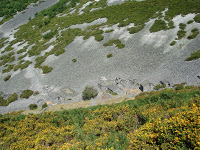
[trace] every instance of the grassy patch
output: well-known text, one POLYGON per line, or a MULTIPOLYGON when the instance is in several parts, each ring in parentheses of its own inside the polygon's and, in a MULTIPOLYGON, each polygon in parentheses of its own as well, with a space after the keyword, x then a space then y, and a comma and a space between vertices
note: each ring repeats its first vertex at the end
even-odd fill
POLYGON ((29 106, 30 110, 33 110, 38 108, 37 104, 30 104, 29 106))
POLYGON ((6 69, 2 70, 2 74, 3 73, 9 72, 13 69, 14 65, 8 65, 8 67, 6 69))
POLYGON ((177 33, 178 38, 176 39, 178 40, 182 39, 186 34, 186 31, 182 30, 179 30, 177 33))
POLYGON ((168 28, 166 23, 164 22, 166 21, 160 20, 155 20, 154 24, 150 27, 149 31, 152 32, 157 32, 163 30, 167 30, 168 28))
POLYGON ((192 39, 196 38, 199 33, 199 29, 197 28, 195 28, 191 30, 191 34, 186 38, 190 40, 191 39, 192 39))
POLYGON ((95 40, 99 42, 103 40, 104 38, 104 36, 100 34, 95 36, 95 40))
POLYGON ((42 69, 44 75, 45 74, 46 74, 52 71, 53 69, 54 68, 44 65, 46 66, 41 66, 38 68, 42 69))
POLYGON ((5 77, 4 80, 5 82, 9 80, 11 77, 11 75, 9 75, 5 77))
POLYGON ((130 34, 132 34, 136 33, 140 31, 144 28, 145 25, 137 25, 139 26, 129 28, 126 30, 128 30, 130 34))
POLYGON ((186 28, 186 24, 180 23, 179 26, 180 29, 183 30, 186 28))
POLYGON ((25 48, 24 48, 19 50, 18 49, 17 54, 19 54, 27 51, 26 50, 25 48))
POLYGON ((22 91, 22 95, 21 93, 20 98, 24 98, 27 99, 31 96, 32 96, 34 92, 31 90, 27 90, 29 89, 22 91))
POLYGON ((176 43, 176 41, 172 41, 170 44, 170 46, 174 46, 176 43))
POLYGON ((72 59, 73 64, 74 63, 77 62, 77 59, 72 59))
POLYGON ((89 100, 96 97, 98 95, 98 91, 95 89, 93 88, 95 87, 87 86, 86 86, 82 93, 82 99, 85 100, 89 100))
POLYGON ((120 49, 121 49, 125 47, 125 44, 122 44, 121 40, 117 39, 112 39, 110 40, 106 43, 104 43, 104 46, 113 46, 115 43, 116 47, 118 47, 120 49))
POLYGON ((184 60, 186 61, 190 61, 195 60, 200 58, 200 50, 197 51, 193 53, 191 53, 191 55, 184 60))
POLYGON ((105 33, 109 33, 115 31, 112 29, 108 30, 106 30, 105 33))
POLYGON ((198 14, 194 17, 194 21, 198 23, 200 23, 200 14, 198 14))
POLYGON ((190 20, 186 23, 189 24, 190 24, 194 22, 194 20, 190 20))
POLYGON ((108 53, 106 57, 109 58, 113 57, 113 56, 110 52, 109 55, 108 53))

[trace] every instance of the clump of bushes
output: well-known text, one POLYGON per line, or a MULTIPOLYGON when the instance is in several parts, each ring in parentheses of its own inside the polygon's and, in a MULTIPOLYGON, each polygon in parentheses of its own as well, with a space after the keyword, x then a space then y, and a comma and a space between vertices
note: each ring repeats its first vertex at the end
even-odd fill
POLYGON ((112 39, 110 40, 106 43, 104 43, 104 46, 113 46, 115 43, 116 47, 118 47, 120 49, 121 49, 125 47, 125 44, 122 44, 121 40, 117 39, 112 39))
POLYGON ((77 62, 77 59, 72 59, 73 64, 74 63, 77 62))
POLYGON ((95 87, 90 86, 86 86, 82 93, 82 99, 85 100, 89 100, 96 97, 98 95, 98 91, 95 89, 93 88, 95 87))
POLYGON ((5 82, 9 80, 11 77, 11 75, 9 75, 5 77, 4 80, 5 82))
POLYGON ((170 46, 174 46, 176 43, 176 41, 172 41, 170 44, 170 46))
POLYGON ((194 22, 194 20, 190 20, 186 23, 189 24, 190 24, 194 22))
POLYGON ((99 42, 103 40, 104 38, 104 36, 100 34, 99 34, 95 36, 95 40, 99 42))
POLYGON ((199 59, 200 57, 200 50, 197 51, 193 53, 191 53, 191 54, 187 59, 186 57, 185 61, 189 61, 199 59))
POLYGON ((177 34, 178 38, 177 39, 179 40, 183 38, 185 36, 186 32, 187 31, 182 30, 179 30, 177 34))
POLYGON ((18 95, 15 93, 13 94, 9 97, 7 102, 8 104, 17 100, 18 99, 18 95))
POLYGON ((200 14, 198 14, 194 17, 194 21, 198 23, 200 23, 200 14))
POLYGON ((196 37, 199 33, 199 29, 197 28, 195 28, 191 30, 192 33, 186 38, 190 40, 191 39, 197 38, 196 37))
POLYGON ((187 83, 181 83, 179 84, 174 84, 174 86, 173 86, 175 90, 179 90, 184 89, 184 85, 187 83))
POLYGON ((34 92, 31 90, 27 90, 29 89, 25 90, 24 90, 20 96, 20 98, 24 98, 28 99, 29 97, 33 95, 34 92))
POLYGON ((41 66, 38 68, 42 69, 44 75, 45 74, 46 74, 52 71, 53 69, 54 68, 44 65, 46 66, 41 66))
POLYGON ((115 31, 112 29, 110 30, 106 30, 105 33, 109 33, 115 31))
POLYGON ((47 107, 49 105, 46 103, 45 102, 42 106, 43 109, 47 107))
POLYGON ((171 29, 175 28, 174 23, 173 21, 169 21, 168 25, 169 27, 169 29, 171 29))
POLYGON ((114 56, 110 53, 105 57, 110 58, 114 56))
POLYGON ((37 109, 38 108, 37 104, 30 104, 28 107, 32 110, 37 109))
POLYGON ((179 26, 180 29, 184 30, 186 28, 186 24, 182 23, 180 23, 179 26))
POLYGON ((160 20, 155 20, 154 24, 150 27, 149 31, 152 32, 157 32, 163 30, 167 30, 168 28, 165 22, 166 21, 160 20))
POLYGON ((128 30, 130 34, 132 34, 136 33, 140 31, 144 28, 145 25, 143 24, 144 25, 139 25, 135 27, 128 28, 127 30, 128 30))
POLYGON ((57 32, 57 30, 53 31, 51 31, 44 35, 43 38, 46 39, 51 39, 57 32))
POLYGON ((155 85, 153 89, 156 90, 158 90, 162 88, 166 88, 166 84, 159 84, 155 85))
POLYGON ((66 50, 62 48, 57 50, 56 50, 54 54, 56 55, 54 56, 58 56, 64 53, 65 51, 66 50))

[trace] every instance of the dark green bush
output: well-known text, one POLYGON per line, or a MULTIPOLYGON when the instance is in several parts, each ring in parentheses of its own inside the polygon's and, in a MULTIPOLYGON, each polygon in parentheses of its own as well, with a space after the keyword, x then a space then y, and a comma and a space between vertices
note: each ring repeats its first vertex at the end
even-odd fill
POLYGON ((177 34, 179 40, 183 38, 185 36, 186 32, 187 31, 181 30, 179 30, 177 34))
POLYGON ((42 105, 42 108, 46 108, 48 105, 49 104, 45 103, 42 105))
POLYGON ((169 21, 168 25, 169 27, 169 29, 171 29, 175 28, 174 23, 173 21, 169 21))
POLYGON ((44 75, 45 74, 46 74, 52 71, 53 69, 54 68, 44 65, 46 66, 41 66, 38 68, 42 69, 44 75))
POLYGON ((65 51, 65 49, 61 48, 63 49, 59 49, 55 51, 55 56, 58 56, 64 53, 65 51))
POLYGON ((126 30, 128 30, 130 34, 132 34, 136 33, 140 31, 144 28, 145 25, 137 25, 139 26, 129 28, 126 30))
POLYGON ((156 90, 158 90, 162 88, 166 88, 166 84, 159 84, 155 85, 153 89, 156 90))
POLYGON ((103 46, 111 46, 115 44, 117 48, 118 47, 120 49, 125 47, 125 44, 122 44, 121 40, 117 39, 112 39, 110 40, 106 43, 103 44, 103 46))
POLYGON ((200 58, 200 50, 197 51, 193 53, 191 53, 191 54, 187 59, 186 57, 185 61, 189 61, 193 60, 198 59, 200 58))
POLYGON ((85 100, 89 100, 96 97, 98 95, 98 91, 95 89, 93 88, 95 87, 87 86, 86 86, 82 93, 82 99, 85 100))
POLYGON ((9 75, 5 77, 4 80, 5 82, 9 80, 11 77, 11 75, 9 75))
POLYGON ((179 26, 180 29, 183 30, 186 28, 186 24, 182 23, 180 23, 179 26))
POLYGON ((198 23, 200 23, 200 14, 198 14, 194 17, 194 21, 198 23))
POLYGON ((8 99, 8 104, 17 100, 18 99, 18 95, 15 93, 11 95, 8 99))
POLYGON ((29 89, 25 90, 24 90, 20 96, 20 98, 24 98, 28 99, 31 95, 33 95, 34 92, 31 90, 27 90, 29 89))
POLYGON ((112 29, 110 30, 106 30, 105 33, 109 33, 115 31, 112 29))
POLYGON ((111 54, 109 54, 105 57, 109 58, 114 56, 110 53, 111 54))
POLYGON ((174 90, 180 90, 184 88, 184 85, 187 83, 182 83, 178 84, 174 84, 174 86, 172 86, 176 89, 174 90))
POLYGON ((73 64, 74 63, 77 62, 77 59, 72 59, 73 64))
POLYGON ((37 109, 38 108, 37 104, 30 104, 28 107, 32 110, 37 109))
POLYGON ((163 30, 167 30, 168 29, 166 24, 165 21, 161 20, 155 20, 154 24, 150 27, 149 31, 152 32, 157 32, 163 30))
POLYGON ((172 46, 176 44, 176 41, 173 41, 169 44, 172 46))
POLYGON ((191 30, 192 33, 186 38, 190 40, 191 39, 197 38, 196 37, 199 33, 199 29, 197 28, 195 28, 191 30))
POLYGON ((186 23, 189 24, 190 24, 194 22, 194 20, 190 20, 186 23))
POLYGON ((104 36, 100 34, 95 36, 95 40, 99 42, 103 40, 104 38, 104 36))
POLYGON ((36 90, 33 95, 35 96, 39 94, 38 90, 37 92, 36 90))

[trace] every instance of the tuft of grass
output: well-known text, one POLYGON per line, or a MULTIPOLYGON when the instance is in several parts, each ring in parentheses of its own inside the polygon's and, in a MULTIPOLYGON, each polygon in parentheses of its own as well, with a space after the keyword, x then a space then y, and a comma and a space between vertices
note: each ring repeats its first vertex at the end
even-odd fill
POLYGON ((109 58, 113 57, 113 56, 110 52, 109 55, 108 53, 106 57, 109 58))
POLYGON ((200 14, 198 14, 194 17, 194 21, 198 23, 200 23, 200 14))
POLYGON ((110 30, 106 30, 105 33, 109 33, 115 31, 112 29, 110 30))
POLYGON ((38 108, 37 104, 30 104, 28 107, 31 109, 29 110, 33 110, 38 108))
POLYGON ((170 44, 170 46, 174 46, 176 43, 176 41, 172 41, 170 44))
POLYGON ((199 29, 197 28, 195 28, 191 30, 191 34, 186 38, 190 40, 191 39, 192 39, 196 38, 199 33, 199 29))
POLYGON ((73 64, 74 63, 77 62, 77 59, 72 59, 73 64))
POLYGON ((11 77, 11 75, 9 75, 5 77, 4 80, 5 82, 9 80, 11 77))
POLYGON ((149 31, 152 32, 157 32, 163 30, 167 30, 168 28, 166 22, 162 20, 155 20, 154 24, 150 27, 149 31))
POLYGON ((103 40, 104 38, 104 36, 100 34, 99 34, 95 36, 95 40, 99 42, 103 40))
POLYGON ((194 22, 194 20, 190 20, 186 23, 189 24, 190 24, 194 22))
POLYGON ((103 46, 113 46, 115 43, 116 47, 118 47, 120 49, 124 48, 125 46, 125 44, 122 44, 121 40, 117 39, 112 39, 110 40, 106 43, 103 44, 103 46))
POLYGON ((32 96, 34 92, 31 90, 27 90, 29 89, 22 91, 22 95, 21 93, 20 98, 24 98, 27 99, 31 96, 32 96))
POLYGON ((128 28, 127 30, 128 30, 130 34, 132 34, 136 33, 140 31, 144 28, 145 25, 143 24, 144 25, 139 25, 135 27, 128 28))
POLYGON ((41 66, 38 68, 42 69, 44 75, 45 74, 46 74, 52 71, 53 69, 54 68, 44 65, 46 66, 41 66))
POLYGON ((184 60, 186 61, 190 61, 195 60, 200 58, 200 50, 197 51, 193 53, 191 53, 191 55, 184 60))

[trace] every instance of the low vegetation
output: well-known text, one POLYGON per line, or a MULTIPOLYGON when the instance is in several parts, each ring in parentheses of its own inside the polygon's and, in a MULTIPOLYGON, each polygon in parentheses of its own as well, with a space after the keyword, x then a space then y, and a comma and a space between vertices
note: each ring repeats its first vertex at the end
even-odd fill
POLYGON ((53 113, 49 112, 37 115, 21 115, 18 113, 13 113, 4 115, 0 115, 0 130, 1 128, 0 145, 0 149, 121 149, 192 149, 198 149, 200 145, 199 140, 200 131, 199 116, 200 111, 199 107, 200 103, 200 87, 192 87, 188 88, 184 88, 180 90, 166 89, 160 91, 144 92, 137 96, 135 100, 125 101, 121 103, 112 105, 100 105, 92 107, 69 110, 65 110, 53 113))
POLYGON ((113 46, 115 43, 116 47, 118 47, 120 49, 124 48, 125 46, 126 45, 122 43, 121 40, 117 39, 112 39, 110 40, 106 43, 104 43, 104 46, 113 46))
POLYGON ((199 33, 199 29, 197 28, 195 28, 191 30, 191 34, 186 38, 190 40, 191 39, 192 39, 196 38, 199 33))
POLYGON ((98 95, 98 91, 95 89, 93 88, 95 87, 87 86, 86 86, 82 93, 82 99, 85 100, 89 100, 96 97, 98 95))
POLYGON ((163 20, 155 20, 154 24, 150 27, 149 31, 152 32, 157 32, 163 30, 167 30, 168 28, 166 22, 163 20))
POLYGON ((161 89, 166 88, 166 84, 159 84, 155 85, 153 89, 156 90, 157 90, 161 89))
POLYGON ((172 41, 170 44, 170 46, 174 46, 176 43, 176 41, 172 41))
POLYGON ((130 34, 132 34, 136 33, 140 31, 144 28, 144 25, 137 25, 139 26, 129 28, 126 30, 128 30, 130 34))
POLYGON ((47 103, 46 103, 45 102, 42 106, 43 109, 49 106, 48 105, 47 103))
POLYGON ((29 106, 30 110, 33 110, 38 108, 37 104, 30 104, 29 106))
POLYGON ((200 23, 200 14, 198 14, 194 17, 194 21, 198 23, 200 23))
POLYGON ((200 58, 200 50, 197 51, 192 53, 191 54, 191 55, 184 60, 186 61, 190 61, 195 60, 200 58))
POLYGON ((11 77, 11 75, 9 75, 5 77, 4 80, 5 82, 9 80, 11 77))
POLYGON ((106 57, 109 58, 113 57, 112 53, 109 53, 109 55, 108 53, 106 57))
POLYGON ((29 89, 25 90, 24 90, 20 96, 20 98, 24 98, 27 99, 31 96, 32 96, 34 92, 31 90, 27 90, 29 89))

